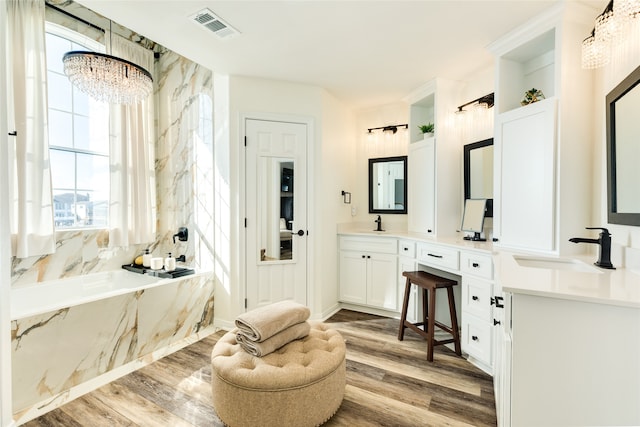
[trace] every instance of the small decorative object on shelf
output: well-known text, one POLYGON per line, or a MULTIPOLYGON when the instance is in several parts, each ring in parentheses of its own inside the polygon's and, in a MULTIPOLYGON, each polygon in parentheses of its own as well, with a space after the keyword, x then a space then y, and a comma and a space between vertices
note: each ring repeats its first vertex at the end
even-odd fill
POLYGON ((545 97, 542 91, 538 89, 534 88, 532 88, 532 89, 525 92, 524 96, 520 102, 522 106, 528 105, 544 99, 545 99, 545 97))
POLYGON ((433 132, 434 128, 433 123, 430 123, 426 125, 422 125, 418 126, 418 128, 423 135, 433 134, 433 132))
POLYGON ((432 133, 434 132, 434 124, 432 123, 430 123, 426 125, 422 125, 418 126, 420 130, 423 134, 432 133))

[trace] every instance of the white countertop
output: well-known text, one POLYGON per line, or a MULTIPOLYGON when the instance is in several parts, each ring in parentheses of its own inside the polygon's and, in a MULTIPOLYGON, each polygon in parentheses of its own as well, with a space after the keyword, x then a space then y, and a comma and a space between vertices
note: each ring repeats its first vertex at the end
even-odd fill
MULTIPOLYGON (((504 251, 494 252, 494 268, 496 279, 504 291, 520 294, 557 298, 578 301, 613 305, 636 308, 640 308, 640 270, 625 269, 607 270, 592 265, 595 260, 593 255, 570 257, 571 260, 583 261, 586 265, 593 266, 592 272, 575 271, 551 268, 531 267, 524 267, 518 264, 514 256, 522 255, 504 251)), ((540 258, 545 256, 524 255, 540 258)), ((569 259, 560 257, 554 259, 569 259)))
POLYGON ((519 265, 513 256, 519 256, 560 260, 568 258, 554 258, 549 256, 512 252, 495 248, 491 242, 476 242, 463 239, 463 235, 446 237, 436 237, 426 234, 395 230, 380 232, 370 230, 346 227, 338 230, 338 235, 345 236, 382 237, 404 239, 452 247, 463 250, 471 250, 493 254, 495 278, 504 291, 515 293, 595 303, 640 308, 640 269, 619 268, 615 270, 602 269, 593 265, 595 255, 575 256, 570 259, 584 262, 588 266, 593 266, 591 273, 552 268, 526 267, 519 265))
POLYGON ((461 249, 479 251, 491 253, 493 250, 493 245, 491 241, 478 241, 464 240, 461 232, 459 236, 437 237, 427 234, 403 231, 389 231, 379 232, 360 229, 343 229, 338 231, 338 235, 350 236, 384 237, 402 239, 408 239, 420 242, 442 245, 461 249))

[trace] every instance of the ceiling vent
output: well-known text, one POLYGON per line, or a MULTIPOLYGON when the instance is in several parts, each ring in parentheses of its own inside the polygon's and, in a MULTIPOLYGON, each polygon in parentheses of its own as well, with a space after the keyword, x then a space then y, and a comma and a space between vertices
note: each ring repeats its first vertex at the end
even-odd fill
POLYGON ((224 21, 216 15, 209 9, 204 9, 190 17, 195 23, 211 31, 220 38, 230 38, 241 33, 224 21))

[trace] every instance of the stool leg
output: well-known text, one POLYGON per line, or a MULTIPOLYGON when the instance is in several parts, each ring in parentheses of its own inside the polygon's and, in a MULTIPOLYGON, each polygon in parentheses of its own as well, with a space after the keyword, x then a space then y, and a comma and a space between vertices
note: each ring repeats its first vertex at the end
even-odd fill
POLYGON ((427 335, 428 333, 428 340, 427 359, 430 363, 433 361, 434 343, 435 316, 436 295, 435 294, 436 288, 434 287, 429 289, 429 299, 428 328, 427 335))
POLYGON ((458 356, 461 356, 461 348, 459 332, 457 320, 457 316, 453 291, 452 286, 447 288, 449 303, 449 307, 452 326, 454 341, 455 351, 458 356))
POLYGON ((399 327, 398 336, 398 340, 402 341, 404 336, 405 324, 407 315, 409 298, 410 297, 411 283, 409 278, 407 278, 406 282, 402 309, 399 327))
POLYGON ((422 294, 422 302, 423 314, 422 318, 423 328, 425 332, 428 332, 428 318, 429 314, 428 303, 428 290, 424 288, 421 288, 422 294))

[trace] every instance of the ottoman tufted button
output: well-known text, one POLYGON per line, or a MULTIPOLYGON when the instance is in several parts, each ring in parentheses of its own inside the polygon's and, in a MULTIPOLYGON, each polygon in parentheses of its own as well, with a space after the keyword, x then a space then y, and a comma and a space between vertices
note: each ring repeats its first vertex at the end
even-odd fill
POLYGON ((220 419, 229 426, 236 427, 259 425, 263 427, 289 425, 299 427, 320 425, 329 419, 339 407, 343 399, 345 386, 345 361, 346 347, 340 334, 323 323, 312 325, 308 336, 290 343, 273 353, 261 358, 248 354, 237 345, 230 351, 228 346, 235 343, 235 330, 225 334, 214 347, 212 354, 212 381, 213 405, 220 419))

